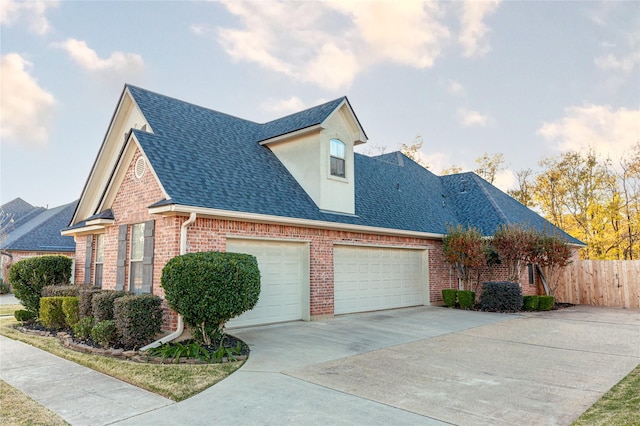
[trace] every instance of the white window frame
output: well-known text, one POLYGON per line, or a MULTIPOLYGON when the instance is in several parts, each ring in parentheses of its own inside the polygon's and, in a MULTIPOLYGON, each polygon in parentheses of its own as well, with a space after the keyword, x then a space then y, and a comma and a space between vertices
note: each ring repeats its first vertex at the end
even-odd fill
POLYGON ((136 223, 131 226, 130 241, 129 270, 129 291, 140 295, 143 281, 143 271, 142 267, 144 254, 144 235, 145 223, 136 223))
POLYGON ((329 170, 330 176, 345 179, 346 177, 346 144, 341 140, 336 138, 332 138, 329 142, 330 159, 329 170), (340 163, 342 166, 342 174, 339 173, 339 165, 340 163), (336 171, 334 174, 334 162, 336 165, 336 171))
POLYGON ((104 266, 104 244, 105 234, 96 234, 96 241, 94 269, 94 286, 102 289, 104 266), (97 272, 100 271, 100 273, 97 272))

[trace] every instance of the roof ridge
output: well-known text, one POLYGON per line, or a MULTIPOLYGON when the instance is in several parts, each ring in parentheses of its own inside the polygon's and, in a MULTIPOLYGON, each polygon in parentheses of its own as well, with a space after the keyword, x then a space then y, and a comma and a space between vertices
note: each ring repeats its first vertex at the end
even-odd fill
POLYGON ((486 197, 496 212, 499 216, 505 223, 510 224, 511 222, 506 215, 495 199, 491 195, 482 182, 489 183, 473 172, 465 172, 470 175, 482 192, 486 197))
POLYGON ((127 83, 125 86, 127 88, 132 88, 160 97, 173 101, 193 106, 197 108, 205 110, 218 114, 231 118, 239 120, 256 125, 260 125, 260 123, 244 118, 236 116, 217 110, 207 107, 191 102, 187 101, 171 96, 160 93, 127 83))

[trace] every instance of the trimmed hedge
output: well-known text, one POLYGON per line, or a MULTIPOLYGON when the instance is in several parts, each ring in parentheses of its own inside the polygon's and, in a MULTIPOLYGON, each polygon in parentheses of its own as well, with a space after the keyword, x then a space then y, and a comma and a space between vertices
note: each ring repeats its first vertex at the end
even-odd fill
POLYGON ((14 312, 14 316, 17 321, 22 322, 28 322, 33 321, 36 317, 36 316, 33 312, 25 310, 18 310, 14 312))
POLYGON ((195 331, 194 338, 208 344, 218 333, 222 332, 225 322, 253 308, 258 301, 260 293, 260 273, 255 255, 226 252, 199 252, 177 256, 168 261, 162 270, 161 284, 165 293, 165 298, 170 307, 182 315, 186 323, 195 331))
POLYGON ((458 301, 460 308, 464 309, 468 309, 472 308, 475 302, 475 292, 467 290, 459 290, 457 293, 458 301))
POLYGON ((106 290, 92 296, 92 315, 97 323, 108 320, 114 320, 114 311, 113 313, 114 301, 118 298, 131 294, 129 292, 117 290, 119 291, 106 290))
POLYGON ((75 296, 69 297, 62 297, 62 308, 65 318, 66 325, 69 327, 73 327, 77 323, 79 319, 79 297, 75 296))
POLYGON ((92 304, 92 300, 95 295, 103 292, 103 290, 96 288, 83 288, 79 290, 79 314, 80 318, 91 317, 93 316, 92 304))
POLYGON ((61 330, 65 328, 66 324, 65 319, 65 315, 62 308, 63 297, 44 297, 40 299, 40 304, 39 317, 40 321, 45 327, 57 330, 61 330))
POLYGON ((149 294, 120 297, 113 302, 114 310, 115 324, 120 340, 120 342, 123 347, 132 349, 141 347, 153 341, 155 337, 161 330, 163 313, 162 308, 162 299, 157 296, 149 294))
POLYGON ((455 307, 457 295, 458 290, 454 289, 443 289, 442 292, 443 301, 446 306, 452 308, 450 307, 455 307))
POLYGON ((53 256, 42 256, 29 258, 18 261, 11 266, 9 273, 9 281, 13 289, 16 298, 20 300, 25 309, 32 312, 37 316, 40 309, 40 301, 42 289, 46 286, 55 285, 68 285, 71 274, 72 259, 68 257, 59 255, 53 256))
POLYGON ((538 309, 539 301, 539 296, 537 295, 526 295, 528 296, 523 296, 523 309, 526 311, 534 311, 538 309))
POLYGON ((52 286, 46 286, 42 288, 41 295, 43 297, 71 297, 79 295, 79 288, 74 285, 54 285, 52 286))
POLYGON ((114 320, 105 320, 96 323, 93 327, 91 331, 91 336, 94 341, 103 347, 109 347, 116 343, 118 339, 117 329, 114 320))
POLYGON ((485 282, 482 286, 483 290, 480 299, 480 303, 482 311, 511 312, 516 312, 521 310, 523 305, 523 299, 521 289, 519 283, 505 282, 485 282))
POLYGON ((537 310, 540 311, 548 311, 553 309, 554 307, 555 301, 554 296, 539 296, 539 302, 537 310))

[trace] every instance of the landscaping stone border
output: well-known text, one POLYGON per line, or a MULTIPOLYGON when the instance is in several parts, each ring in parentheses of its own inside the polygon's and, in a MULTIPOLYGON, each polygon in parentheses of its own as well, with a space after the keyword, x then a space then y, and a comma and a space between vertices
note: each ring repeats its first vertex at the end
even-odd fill
MULTIPOLYGON (((97 348, 74 340, 72 335, 64 332, 54 332, 43 330, 33 330, 20 325, 15 328, 25 334, 37 335, 44 337, 56 337, 61 340, 64 347, 80 352, 96 355, 104 356, 108 356, 138 363, 163 364, 209 364, 196 358, 186 358, 182 357, 176 362, 175 358, 166 358, 150 356, 145 351, 131 350, 126 350, 119 348, 97 348)), ((245 355, 240 355, 232 359, 223 357, 220 363, 225 363, 237 361, 244 361, 248 357, 245 355)))

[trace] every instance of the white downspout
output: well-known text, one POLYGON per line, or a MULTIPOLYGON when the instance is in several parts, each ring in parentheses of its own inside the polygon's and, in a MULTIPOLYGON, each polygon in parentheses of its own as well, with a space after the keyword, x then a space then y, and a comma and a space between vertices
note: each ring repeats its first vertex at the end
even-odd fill
MULTIPOLYGON (((176 331, 168 335, 145 346, 140 349, 141 351, 145 351, 152 348, 160 346, 165 343, 169 342, 179 337, 182 333, 184 329, 184 325, 182 316, 178 314, 178 322, 176 331)), ((188 220, 184 222, 181 226, 180 243, 180 255, 186 254, 187 248, 187 227, 194 223, 196 219, 196 212, 191 212, 188 220)))

